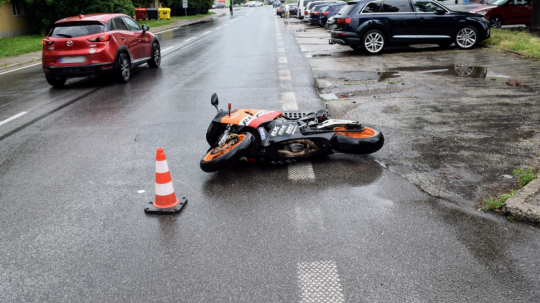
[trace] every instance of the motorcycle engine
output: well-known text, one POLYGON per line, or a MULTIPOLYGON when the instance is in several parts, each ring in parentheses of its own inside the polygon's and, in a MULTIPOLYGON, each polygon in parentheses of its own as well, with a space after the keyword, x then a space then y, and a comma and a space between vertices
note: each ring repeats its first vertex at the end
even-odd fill
POLYGON ((302 143, 289 143, 291 144, 287 144, 287 146, 286 146, 288 150, 294 153, 296 153, 304 151, 306 148, 306 146, 302 143))

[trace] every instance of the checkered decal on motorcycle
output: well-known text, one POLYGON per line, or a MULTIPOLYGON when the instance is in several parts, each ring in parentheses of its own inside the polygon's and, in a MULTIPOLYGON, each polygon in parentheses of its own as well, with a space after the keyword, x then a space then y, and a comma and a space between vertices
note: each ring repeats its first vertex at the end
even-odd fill
POLYGON ((336 262, 332 261, 320 261, 316 262, 306 262, 298 264, 298 276, 300 289, 301 293, 302 303, 340 303, 345 302, 337 270, 336 262))

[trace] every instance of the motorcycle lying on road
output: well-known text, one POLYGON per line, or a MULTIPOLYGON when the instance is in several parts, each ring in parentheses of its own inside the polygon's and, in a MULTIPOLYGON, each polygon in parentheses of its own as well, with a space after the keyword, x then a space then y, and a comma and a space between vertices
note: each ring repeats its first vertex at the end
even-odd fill
POLYGON ((358 122, 347 120, 329 119, 327 111, 323 110, 303 115, 296 112, 285 112, 249 109, 231 109, 231 103, 228 104, 228 111, 218 109, 218 96, 214 93, 211 99, 211 104, 219 111, 210 124, 206 134, 207 141, 211 147, 201 160, 200 165, 201 169, 206 172, 215 172, 228 166, 243 158, 250 162, 291 163, 301 159, 330 155, 336 151, 351 154, 368 154, 373 153, 381 149, 384 143, 384 136, 380 131, 370 126, 363 125, 358 122))

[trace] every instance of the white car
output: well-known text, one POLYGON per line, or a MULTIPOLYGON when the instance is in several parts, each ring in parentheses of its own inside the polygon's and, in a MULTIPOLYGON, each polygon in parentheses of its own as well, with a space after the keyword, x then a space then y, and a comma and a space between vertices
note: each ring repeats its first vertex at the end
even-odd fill
POLYGON ((264 3, 263 2, 255 1, 248 1, 250 2, 246 2, 245 5, 247 7, 260 7, 264 6, 264 3))

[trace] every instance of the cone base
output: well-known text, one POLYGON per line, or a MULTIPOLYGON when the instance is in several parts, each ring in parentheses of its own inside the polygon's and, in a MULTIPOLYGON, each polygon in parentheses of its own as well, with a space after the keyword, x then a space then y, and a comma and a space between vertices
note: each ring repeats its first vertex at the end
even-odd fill
POLYGON ((144 211, 146 214, 159 215, 170 215, 177 214, 181 212, 188 201, 187 198, 183 197, 179 199, 179 203, 173 207, 169 208, 160 209, 153 206, 153 202, 149 202, 150 206, 145 208, 144 211))

